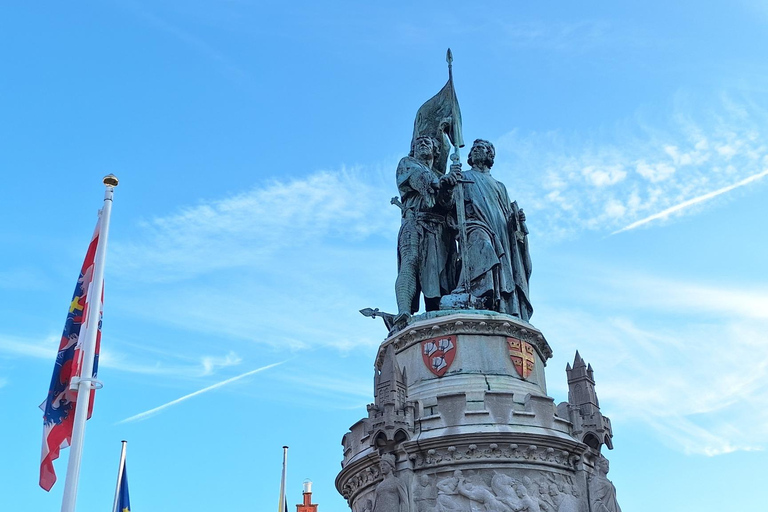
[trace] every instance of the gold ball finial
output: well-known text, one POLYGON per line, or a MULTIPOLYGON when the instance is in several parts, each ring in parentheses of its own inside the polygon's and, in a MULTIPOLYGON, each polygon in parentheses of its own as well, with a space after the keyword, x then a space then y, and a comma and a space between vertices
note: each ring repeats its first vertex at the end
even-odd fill
POLYGON ((116 176, 112 174, 109 174, 103 178, 103 182, 106 186, 115 187, 118 185, 118 180, 116 176))

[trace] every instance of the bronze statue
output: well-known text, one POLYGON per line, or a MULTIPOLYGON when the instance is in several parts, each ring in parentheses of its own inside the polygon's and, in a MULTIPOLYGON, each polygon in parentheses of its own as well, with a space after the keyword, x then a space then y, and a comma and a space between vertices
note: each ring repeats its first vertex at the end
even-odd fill
MULTIPOLYGON (((511 202, 504 184, 491 177, 490 170, 495 160, 495 149, 492 143, 478 138, 474 143, 468 157, 469 171, 462 171, 463 205, 456 203, 458 222, 464 217, 465 243, 460 242, 461 270, 458 286, 451 294, 455 297, 468 296, 467 300, 445 300, 443 309, 450 309, 453 304, 468 304, 476 309, 484 309, 510 314, 528 322, 532 313, 528 290, 531 267, 524 212, 511 202)), ((451 165, 452 173, 460 171, 460 163, 451 165)))
POLYGON ((400 231, 398 237, 398 275, 395 286, 398 309, 396 324, 418 311, 420 291, 424 296, 426 311, 438 310, 441 296, 449 293, 455 287, 456 263, 455 237, 447 225, 446 216, 450 211, 452 203, 452 190, 456 184, 457 174, 441 175, 433 168, 438 146, 436 140, 426 135, 415 138, 410 154, 402 159, 397 167, 396 178, 399 191, 402 216, 400 231))
POLYGON ((402 218, 398 241, 398 273, 395 288, 398 310, 397 315, 380 314, 391 333, 405 326, 408 320, 419 308, 420 293, 424 295, 425 311, 461 309, 489 310, 509 314, 528 322, 532 314, 528 286, 531 270, 525 214, 514 202, 510 202, 505 186, 489 174, 496 154, 492 143, 480 139, 476 140, 469 154, 469 171, 461 172, 459 148, 463 147, 462 119, 453 83, 451 54, 448 50, 449 80, 439 93, 422 105, 416 116, 410 154, 398 164, 396 178, 400 197, 391 199, 401 210, 402 218), (450 173, 445 173, 449 144, 454 148, 450 173))

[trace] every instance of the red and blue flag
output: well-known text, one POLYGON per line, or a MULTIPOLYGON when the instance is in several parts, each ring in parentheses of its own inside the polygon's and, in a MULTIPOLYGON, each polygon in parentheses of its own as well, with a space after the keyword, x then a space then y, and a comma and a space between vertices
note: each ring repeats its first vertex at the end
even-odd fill
MULTIPOLYGON (((93 285, 94 261, 100 233, 100 220, 92 237, 69 308, 46 400, 40 407, 43 411, 44 426, 39 483, 42 488, 49 492, 56 481, 56 477, 53 461, 59 457, 60 449, 68 447, 71 441, 77 396, 77 388, 70 389, 71 379, 80 377, 83 358, 82 341, 88 328, 87 321, 90 299, 89 294, 93 285)), ((96 377, 97 373, 101 331, 101 308, 103 300, 103 287, 102 296, 98 303, 100 310, 92 378, 96 377)), ((92 412, 94 391, 92 388, 88 414, 89 419, 92 412)))

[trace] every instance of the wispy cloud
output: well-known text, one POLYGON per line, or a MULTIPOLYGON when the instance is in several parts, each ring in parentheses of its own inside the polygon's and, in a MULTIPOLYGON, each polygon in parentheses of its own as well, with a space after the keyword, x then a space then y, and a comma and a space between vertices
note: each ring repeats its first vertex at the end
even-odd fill
POLYGON ((343 351, 379 343, 384 326, 362 318, 357 310, 367 306, 390 308, 395 299, 391 290, 396 269, 395 244, 401 214, 388 200, 393 195, 391 177, 396 161, 384 166, 316 172, 301 179, 268 183, 236 196, 209 201, 143 223, 135 240, 115 240, 111 257, 120 286, 116 307, 148 320, 187 330, 294 351, 330 346, 343 351), (152 282, 153 294, 146 295, 146 282, 152 282))
POLYGON ((634 222, 620 229, 613 232, 612 235, 631 230, 654 221, 666 219, 671 215, 680 212, 685 209, 731 191, 737 188, 747 185, 768 175, 768 170, 766 170, 748 177, 736 183, 682 202, 659 212, 634 222))
POLYGON ((42 359, 47 359, 53 362, 57 352, 58 344, 61 338, 54 336, 47 336, 43 338, 35 339, 30 339, 14 336, 0 335, 0 353, 7 355, 27 357, 42 359))
MULTIPOLYGON (((173 377, 185 377, 192 378, 212 375, 225 368, 238 365, 242 362, 242 358, 232 351, 223 356, 217 356, 205 355, 194 358, 194 362, 188 363, 181 363, 178 357, 161 359, 144 354, 131 356, 124 353, 108 349, 101 352, 99 362, 101 368, 110 368, 125 372, 132 373, 173 377)), ((193 359, 186 356, 182 359, 193 359)))
POLYGON ((558 132, 524 134, 519 131, 510 132, 499 140, 495 174, 508 185, 512 194, 528 212, 529 226, 540 234, 540 239, 555 240, 572 237, 585 230, 613 233, 630 230, 657 221, 700 211, 701 206, 717 198, 725 199, 736 190, 758 185, 768 170, 768 112, 758 106, 761 102, 745 96, 738 99, 725 95, 715 100, 700 98, 692 100, 681 93, 672 114, 649 123, 645 113, 617 124, 609 137, 596 137, 598 144, 587 135, 568 135, 558 132))
POLYGON ((143 420, 155 415, 173 406, 183 402, 189 399, 219 388, 234 382, 266 370, 284 363, 283 361, 258 368, 214 384, 159 406, 124 419, 115 424, 120 424, 143 420))
MULTIPOLYGON (((146 349, 141 351, 145 353, 140 356, 128 354, 112 347, 116 345, 121 346, 117 340, 111 339, 109 343, 102 344, 99 360, 100 369, 112 369, 124 372, 150 375, 184 377, 201 377, 211 375, 224 368, 240 364, 242 360, 233 350, 222 356, 205 355, 194 357, 183 355, 160 357, 146 356, 146 349)), ((52 365, 55 359, 60 341, 59 337, 51 335, 34 339, 3 335, 0 338, 0 355, 39 359, 47 361, 52 365)))
POLYGON ((337 172, 327 171, 317 172, 305 178, 282 182, 275 181, 236 196, 204 202, 184 209, 169 216, 151 219, 143 224, 144 233, 140 240, 132 242, 115 242, 112 247, 114 266, 130 272, 130 279, 165 281, 184 279, 220 269, 262 265, 280 249, 301 247, 320 239, 358 239, 375 233, 396 231, 399 220, 398 212, 389 204, 391 180, 384 181, 382 173, 376 167, 363 170, 343 168, 337 172))
MULTIPOLYGON (((594 280, 591 286, 603 289, 602 301, 621 296, 627 313, 620 316, 597 316, 589 311, 558 308, 539 312, 553 320, 545 330, 549 338, 559 342, 559 349, 567 361, 577 348, 595 369, 598 394, 620 437, 621 424, 638 423, 650 426, 662 442, 687 453, 714 455, 740 450, 760 450, 768 446, 768 337, 768 293, 762 288, 723 287, 629 274, 611 273, 607 278, 594 280)), ((549 380, 553 391, 565 392, 565 378, 550 373, 549 380)), ((602 300, 598 295, 588 295, 589 302, 602 300)))

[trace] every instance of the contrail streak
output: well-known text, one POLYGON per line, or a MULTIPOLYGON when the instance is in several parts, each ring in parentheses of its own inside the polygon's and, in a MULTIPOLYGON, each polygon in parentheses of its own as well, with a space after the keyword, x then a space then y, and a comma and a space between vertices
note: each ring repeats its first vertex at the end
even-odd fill
POLYGON ((286 361, 282 361, 259 368, 225 380, 209 386, 179 398, 162 405, 119 421, 116 425, 145 419, 163 410, 193 397, 218 388, 249 376, 279 365, 286 361))
POLYGON ((763 171, 748 177, 736 183, 694 198, 685 201, 664 210, 660 212, 632 223, 625 227, 611 233, 613 235, 626 231, 634 229, 640 226, 658 219, 666 218, 668 215, 704 201, 708 200, 737 188, 744 186, 768 175, 768 170, 763 171))

